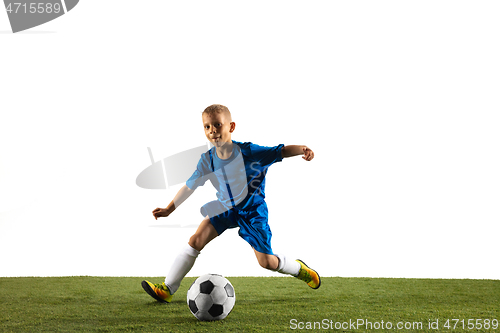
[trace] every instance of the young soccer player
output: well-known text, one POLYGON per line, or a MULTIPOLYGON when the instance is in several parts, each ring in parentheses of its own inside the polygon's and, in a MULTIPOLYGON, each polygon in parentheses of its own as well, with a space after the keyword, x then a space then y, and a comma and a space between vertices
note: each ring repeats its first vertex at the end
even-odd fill
POLYGON ((217 191, 217 200, 208 203, 201 208, 201 212, 204 217, 197 230, 189 240, 187 246, 178 254, 164 282, 157 284, 142 280, 142 286, 149 295, 161 302, 170 302, 185 275, 189 272, 201 250, 212 240, 229 228, 239 227, 239 235, 251 245, 259 263, 263 268, 294 276, 304 281, 313 289, 319 288, 321 283, 320 276, 300 260, 291 260, 282 255, 274 254, 271 247, 271 231, 268 224, 268 213, 264 191, 267 168, 275 162, 279 162, 284 158, 301 155, 304 160, 311 161, 315 154, 307 146, 285 146, 281 144, 274 147, 263 147, 249 142, 243 143, 231 140, 231 135, 235 129, 235 124, 227 107, 217 104, 208 107, 201 113, 206 137, 215 146, 201 156, 196 169, 189 179, 166 208, 157 208, 152 212, 155 218, 167 217, 201 185, 210 180, 217 191))

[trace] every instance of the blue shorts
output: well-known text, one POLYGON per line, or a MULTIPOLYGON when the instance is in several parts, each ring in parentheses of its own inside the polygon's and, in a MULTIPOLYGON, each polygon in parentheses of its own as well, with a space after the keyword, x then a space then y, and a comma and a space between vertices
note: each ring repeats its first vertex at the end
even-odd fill
POLYGON ((203 216, 209 216, 211 224, 213 225, 219 236, 227 229, 239 227, 239 236, 249 243, 256 251, 272 255, 271 240, 272 234, 268 222, 268 210, 265 201, 262 201, 249 210, 245 211, 234 208, 226 210, 220 202, 217 200, 208 203, 201 208, 201 212, 203 216), (214 214, 222 211, 222 213, 214 214))

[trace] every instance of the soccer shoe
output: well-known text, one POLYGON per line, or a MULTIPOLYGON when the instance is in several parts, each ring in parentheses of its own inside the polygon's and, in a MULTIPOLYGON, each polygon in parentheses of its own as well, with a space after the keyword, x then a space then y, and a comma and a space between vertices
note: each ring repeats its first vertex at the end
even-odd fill
POLYGON ((152 297, 158 301, 164 303, 170 303, 172 299, 173 296, 164 282, 160 284, 154 284, 148 281, 142 281, 141 285, 142 285, 143 289, 152 297))
POLYGON ((312 289, 317 289, 319 288, 321 284, 321 280, 319 274, 315 271, 310 268, 302 261, 298 259, 296 260, 301 266, 299 273, 296 277, 301 280, 307 283, 309 287, 314 288, 312 289))

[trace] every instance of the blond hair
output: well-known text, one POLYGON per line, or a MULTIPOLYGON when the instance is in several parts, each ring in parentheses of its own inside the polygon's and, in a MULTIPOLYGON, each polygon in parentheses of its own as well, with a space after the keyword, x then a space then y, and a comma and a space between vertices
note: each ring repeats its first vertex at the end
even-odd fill
POLYGON ((229 110, 226 106, 219 104, 214 104, 209 106, 202 112, 202 116, 204 114, 212 115, 210 114, 219 113, 223 113, 227 115, 229 119, 229 121, 232 121, 231 116, 231 114, 229 110))

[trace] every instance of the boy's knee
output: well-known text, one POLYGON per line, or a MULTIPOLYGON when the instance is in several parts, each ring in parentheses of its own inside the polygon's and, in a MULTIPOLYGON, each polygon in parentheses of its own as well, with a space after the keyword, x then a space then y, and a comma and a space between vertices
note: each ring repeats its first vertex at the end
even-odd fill
POLYGON ((271 256, 267 257, 267 256, 264 258, 260 258, 258 261, 261 267, 265 268, 266 269, 275 271, 277 269, 278 265, 277 259, 275 256, 271 256), (277 260, 272 260, 275 259, 277 260))
POLYGON ((204 245, 199 235, 195 234, 192 236, 191 236, 188 242, 188 243, 190 246, 198 251, 200 251, 203 249, 204 245))
POLYGON ((259 263, 261 267, 269 270, 273 270, 272 266, 269 262, 265 261, 267 262, 261 262, 259 263))
POLYGON ((210 224, 209 220, 204 220, 198 229, 190 238, 188 242, 190 246, 198 251, 200 251, 213 239, 218 236, 218 234, 214 227, 210 224))

